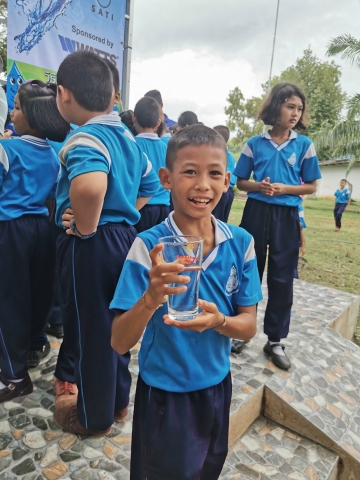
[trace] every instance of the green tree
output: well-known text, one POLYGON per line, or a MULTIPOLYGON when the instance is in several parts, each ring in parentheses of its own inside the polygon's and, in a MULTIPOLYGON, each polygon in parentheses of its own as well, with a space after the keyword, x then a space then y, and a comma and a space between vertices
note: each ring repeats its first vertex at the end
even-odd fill
MULTIPOLYGON (((352 155, 346 174, 347 175, 350 171, 353 165, 360 158, 360 94, 355 94, 346 101, 347 112, 346 116, 330 127, 325 126, 318 131, 314 138, 315 146, 322 148, 331 148, 337 156, 348 155, 352 155)), ((339 55, 344 59, 350 61, 351 64, 360 67, 360 41, 348 34, 344 34, 332 39, 328 45, 327 56, 334 56, 339 55)))
POLYGON ((0 22, 3 18, 4 23, 0 23, 0 56, 3 62, 3 69, 6 74, 7 62, 7 28, 6 24, 7 14, 7 0, 0 0, 0 22))

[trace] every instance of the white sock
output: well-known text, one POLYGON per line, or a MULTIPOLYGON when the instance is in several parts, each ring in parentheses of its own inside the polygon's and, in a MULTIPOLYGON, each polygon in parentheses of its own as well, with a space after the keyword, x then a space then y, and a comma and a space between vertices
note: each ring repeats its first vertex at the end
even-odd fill
MULTIPOLYGON (((22 381, 24 379, 18 379, 14 380, 11 380, 11 383, 18 383, 22 381)), ((6 384, 5 386, 0 380, 0 390, 2 390, 6 388, 6 384)))
POLYGON ((272 345, 277 345, 272 349, 274 353, 280 356, 285 356, 285 354, 283 348, 277 343, 279 342, 273 342, 269 341, 269 344, 272 345))

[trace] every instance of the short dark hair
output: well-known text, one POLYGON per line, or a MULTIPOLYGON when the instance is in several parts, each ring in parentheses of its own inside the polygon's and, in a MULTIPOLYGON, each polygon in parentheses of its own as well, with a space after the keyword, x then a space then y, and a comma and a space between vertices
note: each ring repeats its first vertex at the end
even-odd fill
POLYGON ((152 98, 160 105, 164 104, 163 103, 161 93, 157 90, 150 90, 143 96, 152 98))
POLYGON ((68 55, 59 66, 57 77, 57 84, 62 86, 70 91, 73 95, 77 103, 83 108, 92 112, 104 112, 109 106, 113 91, 113 79, 110 68, 105 61, 93 52, 83 50, 79 50, 68 55))
POLYGON ((166 158, 166 166, 171 172, 179 150, 188 146, 194 146, 196 147, 204 145, 210 145, 216 148, 219 148, 224 151, 226 160, 227 158, 226 154, 227 150, 226 144, 222 136, 213 129, 202 125, 193 125, 184 128, 175 133, 170 139, 168 144, 166 158))
POLYGON ((226 143, 229 141, 230 135, 230 131, 228 127, 224 125, 219 125, 214 127, 214 130, 218 132, 224 139, 226 143))
POLYGON ((278 120, 280 115, 280 109, 283 103, 284 103, 292 96, 298 97, 302 101, 303 109, 300 119, 294 128, 299 130, 303 130, 307 128, 308 119, 306 98, 304 93, 300 87, 295 84, 288 82, 281 82, 273 87, 271 91, 261 106, 258 116, 266 125, 274 126, 278 120))
POLYGON ((182 128, 193 125, 198 124, 198 120, 197 116, 194 112, 190 111, 185 111, 179 116, 177 124, 182 128))
POLYGON ((145 128, 155 128, 159 122, 160 116, 160 109, 159 105, 157 101, 150 97, 142 97, 136 104, 134 110, 134 115, 140 127, 145 128))
POLYGON ((39 80, 32 80, 21 85, 18 90, 18 96, 21 108, 31 128, 36 130, 44 137, 57 142, 63 142, 70 130, 70 124, 64 120, 57 109, 56 100, 56 84, 46 84, 39 80))
POLYGON ((120 113, 120 117, 122 122, 131 130, 133 127, 133 122, 132 118, 134 114, 135 113, 131 110, 127 110, 125 111, 120 113))
POLYGON ((104 60, 109 67, 112 75, 113 84, 115 91, 115 93, 118 93, 120 90, 120 77, 119 72, 117 68, 109 59, 105 58, 104 60))

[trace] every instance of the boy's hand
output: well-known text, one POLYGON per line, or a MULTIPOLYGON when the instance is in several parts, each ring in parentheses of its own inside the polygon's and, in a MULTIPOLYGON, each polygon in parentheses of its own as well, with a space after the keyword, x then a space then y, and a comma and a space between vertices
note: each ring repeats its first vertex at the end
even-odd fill
POLYGON ((265 195, 268 196, 273 196, 274 192, 273 184, 272 186, 270 183, 270 177, 268 177, 261 182, 260 183, 260 192, 265 195))
POLYGON ((69 235, 74 235, 72 231, 70 229, 70 223, 74 218, 73 210, 71 208, 67 208, 62 216, 62 224, 66 229, 66 233, 69 235))
POLYGON ((167 285, 176 283, 183 284, 187 283, 191 280, 188 276, 176 275, 185 269, 184 265, 177 263, 165 263, 162 257, 160 254, 164 247, 164 244, 157 244, 149 253, 152 264, 152 266, 149 272, 150 281, 149 286, 145 294, 146 306, 150 309, 156 309, 161 304, 167 301, 167 295, 180 294, 186 291, 187 287, 186 286, 170 287, 167 285))
POLYGON ((281 183, 273 183, 272 186, 274 190, 274 195, 282 195, 286 194, 286 185, 281 183))
POLYGON ((301 256, 305 256, 306 252, 306 248, 304 247, 300 247, 300 250, 301 256))
POLYGON ((217 306, 213 303, 202 300, 199 300, 198 306, 203 310, 194 320, 182 321, 172 320, 168 315, 164 315, 164 323, 175 327, 184 330, 189 330, 196 331, 200 333, 208 329, 213 329, 214 327, 218 327, 222 325, 224 318, 223 314, 219 313, 217 306))

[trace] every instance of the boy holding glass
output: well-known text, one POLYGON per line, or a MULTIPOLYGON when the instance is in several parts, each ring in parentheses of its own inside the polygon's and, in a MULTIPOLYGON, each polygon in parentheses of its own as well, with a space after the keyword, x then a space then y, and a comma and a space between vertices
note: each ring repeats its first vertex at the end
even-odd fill
POLYGON ((230 175, 227 171, 226 143, 216 131, 202 125, 194 125, 177 132, 169 142, 165 168, 160 169, 159 174, 163 187, 171 191, 174 210, 164 222, 139 235, 130 250, 110 307, 117 311, 112 330, 112 347, 121 354, 137 344, 146 327, 139 354, 139 375, 135 401, 131 461, 131 480, 153 479, 191 480, 195 478, 210 480, 219 478, 227 454, 229 415, 231 397, 230 354, 230 337, 248 341, 256 334, 256 305, 262 297, 252 237, 244 230, 217 220, 210 214, 229 185, 230 175), (166 302, 169 295, 180 295, 186 291, 189 277, 184 274, 185 266, 177 262, 165 263, 161 253, 165 246, 158 241, 160 237, 185 234, 202 237, 204 254, 201 270, 198 307, 202 310, 194 320, 180 321, 170 318, 166 302), (129 289, 129 278, 135 279, 129 289))

